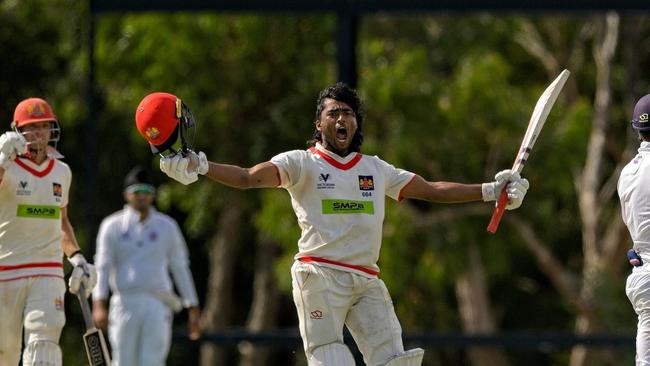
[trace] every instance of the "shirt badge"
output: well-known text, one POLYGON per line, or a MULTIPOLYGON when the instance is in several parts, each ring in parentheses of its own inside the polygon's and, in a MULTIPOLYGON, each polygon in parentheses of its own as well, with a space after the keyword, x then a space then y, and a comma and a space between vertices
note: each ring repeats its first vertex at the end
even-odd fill
POLYGON ((359 175, 359 189, 363 191, 369 191, 374 190, 374 181, 373 176, 365 176, 359 175))
POLYGON ((54 182, 53 185, 53 195, 56 197, 62 197, 62 188, 61 184, 54 182))

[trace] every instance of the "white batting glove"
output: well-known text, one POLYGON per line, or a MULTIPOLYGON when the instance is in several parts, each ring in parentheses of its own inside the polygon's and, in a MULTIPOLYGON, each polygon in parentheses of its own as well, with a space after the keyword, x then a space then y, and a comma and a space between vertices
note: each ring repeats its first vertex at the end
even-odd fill
POLYGON ((198 160, 198 166, 197 170, 198 174, 204 175, 208 172, 209 168, 209 165, 208 160, 206 156, 203 152, 199 152, 197 156, 198 160))
POLYGON ((521 178, 508 184, 507 188, 506 188, 508 196, 508 202, 506 206, 506 210, 512 210, 520 207, 526 194, 529 187, 529 183, 527 179, 521 178))
POLYGON ((520 177, 519 173, 513 171, 509 169, 501 171, 495 175, 495 181, 490 183, 482 183, 482 195, 483 201, 494 201, 498 200, 500 194, 506 184, 508 184, 506 191, 508 195, 508 204, 505 206, 508 211, 519 207, 522 203, 529 186, 527 179, 520 177))
POLYGON ((173 179, 185 185, 190 184, 198 180, 198 174, 196 170, 188 171, 188 166, 190 162, 190 157, 184 157, 179 153, 172 156, 165 157, 161 157, 160 162, 160 170, 173 179))
POLYGON ((24 137, 20 134, 16 132, 6 132, 0 136, 0 167, 6 170, 16 157, 27 152, 27 143, 24 137))
POLYGON ((86 296, 87 297, 89 296, 97 282, 97 273, 94 265, 88 263, 81 253, 77 253, 67 259, 74 267, 68 281, 69 291, 73 294, 77 294, 79 291, 80 285, 83 284, 86 296))

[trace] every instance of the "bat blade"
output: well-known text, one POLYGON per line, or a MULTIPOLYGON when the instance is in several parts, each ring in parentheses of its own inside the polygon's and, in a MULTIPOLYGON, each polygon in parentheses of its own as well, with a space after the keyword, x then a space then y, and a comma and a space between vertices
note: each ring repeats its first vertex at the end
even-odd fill
MULTIPOLYGON (((570 74, 568 70, 564 69, 556 78, 544 91, 538 100, 534 109, 515 161, 513 164, 512 170, 518 173, 522 171, 524 165, 551 110, 570 74)), ((493 234, 497 231, 498 226, 505 211, 505 207, 507 203, 506 185, 501 192, 492 216, 487 228, 487 231, 493 234)))
POLYGON ((101 331, 95 327, 87 330, 83 336, 83 339, 90 366, 110 366, 111 362, 105 340, 101 331))
POLYGON ((110 354, 103 335, 102 331, 96 328, 93 320, 92 315, 83 284, 79 288, 77 295, 77 297, 80 303, 85 324, 86 330, 83 336, 83 340, 89 363, 90 366, 111 366, 110 354))

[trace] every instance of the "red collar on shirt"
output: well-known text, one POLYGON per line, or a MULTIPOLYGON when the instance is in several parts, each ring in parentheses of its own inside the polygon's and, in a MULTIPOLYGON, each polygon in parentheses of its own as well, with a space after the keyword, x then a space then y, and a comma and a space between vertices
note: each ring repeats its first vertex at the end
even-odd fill
POLYGON ((32 167, 28 165, 19 158, 17 158, 14 160, 16 164, 35 176, 37 177, 41 177, 41 178, 49 174, 52 170, 55 164, 55 160, 54 159, 50 159, 46 167, 41 171, 39 171, 32 167))
POLYGON ((315 147, 311 147, 310 150, 313 153, 318 155, 331 165, 339 169, 344 170, 348 170, 355 166, 362 158, 362 154, 356 153, 354 157, 347 163, 342 163, 338 161, 324 152, 320 150, 315 147))

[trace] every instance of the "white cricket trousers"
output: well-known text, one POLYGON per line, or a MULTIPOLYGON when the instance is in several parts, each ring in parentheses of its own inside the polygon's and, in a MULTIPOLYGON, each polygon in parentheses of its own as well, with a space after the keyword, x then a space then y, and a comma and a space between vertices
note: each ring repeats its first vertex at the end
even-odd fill
POLYGON ((172 311, 159 300, 149 293, 121 293, 111 297, 109 309, 109 321, 108 330, 109 338, 112 349, 112 366, 164 366, 170 348, 171 338, 171 327, 173 319, 172 311))
POLYGON ((382 365, 390 358, 404 351, 401 335, 402 331, 394 310, 391 298, 383 281, 377 278, 370 278, 354 273, 297 261, 292 265, 292 277, 293 295, 298 315, 300 332, 308 360, 313 350, 320 346, 332 343, 343 343, 343 324, 347 326, 364 358, 365 363, 370 366, 382 365))
POLYGON ((64 299, 66 288, 64 280, 59 277, 26 277, 20 279, 5 281, 0 281, 0 365, 17 366, 20 361, 22 328, 25 327, 24 342, 28 344, 38 341, 50 342, 58 344, 61 332, 65 324, 64 299))
POLYGON ((638 316, 638 320, 636 340, 636 366, 650 366, 650 264, 647 263, 640 267, 635 267, 632 272, 628 277, 626 283, 626 293, 634 309, 638 316))

